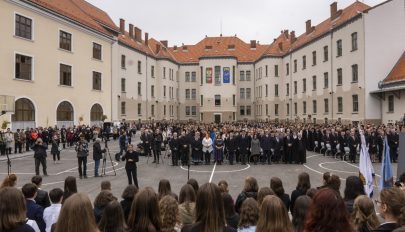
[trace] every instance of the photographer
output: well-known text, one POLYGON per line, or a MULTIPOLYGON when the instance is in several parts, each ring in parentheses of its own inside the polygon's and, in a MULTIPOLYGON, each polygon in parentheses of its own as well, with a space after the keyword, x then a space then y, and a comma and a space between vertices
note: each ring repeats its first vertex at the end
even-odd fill
POLYGON ((137 173, 137 169, 136 162, 140 161, 139 160, 139 153, 138 151, 134 151, 133 145, 131 144, 128 145, 128 149, 126 152, 124 156, 122 156, 122 161, 126 161, 125 167, 128 179, 129 186, 130 185, 132 185, 132 179, 133 181, 135 186, 138 188, 137 173))
POLYGON ((100 161, 103 157, 103 153, 107 152, 106 151, 106 149, 101 149, 101 140, 102 139, 98 138, 95 141, 94 145, 93 143, 93 159, 95 163, 95 167, 94 174, 95 177, 99 177, 99 172, 98 172, 100 164, 100 161))
POLYGON ((43 169, 43 174, 46 176, 48 176, 47 171, 46 159, 47 155, 46 151, 47 149, 47 144, 44 144, 41 138, 38 138, 35 143, 31 148, 34 152, 35 166, 35 171, 36 175, 39 175, 39 168, 40 164, 42 165, 43 169))
POLYGON ((84 135, 80 135, 80 139, 79 142, 77 142, 75 149, 77 153, 78 162, 78 166, 79 176, 81 180, 84 176, 84 178, 87 179, 87 156, 89 155, 88 144, 85 139, 84 135))

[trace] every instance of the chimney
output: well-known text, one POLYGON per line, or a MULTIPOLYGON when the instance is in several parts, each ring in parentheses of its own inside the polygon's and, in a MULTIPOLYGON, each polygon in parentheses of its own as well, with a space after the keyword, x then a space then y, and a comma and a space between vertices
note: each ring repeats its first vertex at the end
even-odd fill
POLYGON ((173 50, 176 51, 177 51, 177 45, 174 45, 173 50))
POLYGON ((135 35, 134 37, 135 41, 142 42, 142 37, 141 39, 142 31, 142 30, 137 27, 135 27, 135 35))
POLYGON ((161 46, 160 44, 156 44, 156 49, 155 53, 158 54, 160 52, 161 46))
POLYGON ((133 40, 134 36, 134 28, 133 24, 129 24, 129 34, 130 38, 132 38, 133 40))
POLYGON ((278 46, 281 52, 282 50, 283 52, 283 43, 281 41, 279 44, 278 42, 278 46))
POLYGON ((311 20, 307 20, 306 23, 306 34, 310 34, 312 31, 311 20))
POLYGON ((120 19, 120 30, 121 34, 125 35, 125 20, 124 19, 120 19))
POLYGON ((148 46, 149 34, 147 33, 145 33, 145 45, 148 46))
POLYGON ((290 34, 290 38, 291 44, 295 42, 296 40, 295 31, 291 31, 290 34))
POLYGON ((337 7, 337 2, 333 2, 330 6, 330 19, 333 20, 337 18, 342 12, 340 9, 338 12, 337 7))
POLYGON ((256 40, 251 40, 250 43, 250 47, 251 49, 255 49, 256 47, 256 43, 257 45, 256 40))
POLYGON ((162 40, 160 41, 164 46, 164 47, 168 48, 168 41, 166 40, 162 40))
POLYGON ((289 37, 289 30, 284 30, 283 32, 285 37, 288 39, 289 37))

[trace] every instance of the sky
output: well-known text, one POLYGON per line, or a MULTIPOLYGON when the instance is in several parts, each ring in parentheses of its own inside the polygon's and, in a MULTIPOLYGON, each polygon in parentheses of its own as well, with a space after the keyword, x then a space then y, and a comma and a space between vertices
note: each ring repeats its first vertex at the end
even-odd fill
MULTIPOLYGON (((256 40, 263 44, 269 44, 285 29, 294 30, 298 36, 305 31, 305 23, 308 19, 312 19, 312 26, 317 24, 330 17, 330 10, 329 6, 334 0, 208 0, 86 0, 94 5, 107 12, 118 26, 120 17, 126 20, 127 31, 129 22, 141 29, 143 33, 148 32, 150 37, 160 40, 169 40, 169 46, 187 44, 196 44, 206 36, 212 37, 219 36, 222 31, 223 36, 237 36, 246 42, 256 40)), ((338 9, 342 9, 352 4, 355 0, 338 0, 338 9)), ((364 3, 373 6, 385 0, 363 0, 364 3)))

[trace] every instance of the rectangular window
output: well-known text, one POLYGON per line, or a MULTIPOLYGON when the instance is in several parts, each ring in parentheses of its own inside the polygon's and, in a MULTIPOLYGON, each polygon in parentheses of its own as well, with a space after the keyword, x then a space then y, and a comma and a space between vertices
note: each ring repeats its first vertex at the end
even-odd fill
POLYGON ((126 113, 126 102, 121 102, 121 115, 125 115, 126 113))
POLYGON ((337 69, 337 85, 342 85, 343 81, 343 76, 342 78, 343 73, 342 72, 342 68, 338 68, 340 69, 337 69))
POLYGON ((245 115, 245 106, 240 106, 240 115, 243 116, 245 115))
POLYGON ((352 65, 352 81, 353 83, 357 83, 358 81, 358 66, 359 65, 356 64, 352 65))
POLYGON ((274 73, 275 77, 276 77, 280 76, 279 75, 278 65, 276 65, 275 64, 274 69, 275 75, 274 73))
POLYGON ((196 82, 196 72, 192 72, 191 75, 191 82, 196 82))
POLYGON ((270 115, 269 114, 269 111, 268 104, 266 104, 265 107, 266 112, 266 116, 270 115))
POLYGON ((296 96, 297 92, 297 81, 294 81, 294 93, 296 96))
POLYGON ((302 63, 303 61, 302 65, 302 69, 306 69, 306 56, 303 56, 302 59, 302 63))
POLYGON ((275 104, 274 110, 275 114, 276 115, 280 114, 278 113, 279 109, 278 105, 279 106, 278 104, 275 104))
POLYGON ((246 88, 246 99, 251 99, 251 88, 246 88))
POLYGON ((235 85, 235 76, 236 70, 235 72, 236 69, 234 65, 232 68, 232 84, 235 85))
POLYGON ((190 100, 190 98, 191 94, 190 89, 186 89, 185 92, 185 96, 186 100, 190 100))
POLYGON ((190 72, 185 72, 185 82, 190 82, 190 72))
POLYGON ((355 32, 351 34, 352 50, 352 51, 356 51, 358 49, 358 45, 357 40, 358 42, 357 32, 355 32))
POLYGON ((245 89, 244 88, 240 88, 240 99, 245 99, 245 89))
POLYGON ((126 56, 125 55, 121 55, 121 68, 124 69, 126 68, 126 56))
POLYGON ((268 65, 266 65, 265 68, 265 76, 268 77, 268 65))
POLYGON ((16 54, 15 67, 15 78, 17 79, 28 80, 32 80, 32 57, 16 54))
POLYGON ((313 76, 312 78, 313 90, 314 92, 317 88, 317 83, 316 76, 313 76))
POLYGON ((71 51, 72 45, 72 35, 70 33, 60 30, 59 37, 59 48, 64 50, 71 51))
POLYGON ((164 105, 163 112, 164 116, 166 116, 166 105, 164 105))
POLYGON ((317 58, 316 51, 313 51, 312 54, 312 64, 314 67, 317 63, 317 58))
POLYGON ((121 92, 126 92, 126 79, 125 78, 121 78, 121 92))
POLYGON ((200 105, 202 108, 204 101, 203 95, 200 95, 200 105))
POLYGON ((215 66, 214 70, 215 74, 214 73, 215 77, 215 85, 221 85, 221 67, 219 66, 215 66))
POLYGON ((305 78, 301 81, 303 81, 303 93, 306 93, 306 79, 305 78))
POLYGON ((358 97, 358 95, 352 95, 353 113, 354 112, 358 112, 359 108, 358 97))
POLYGON ((317 101, 315 100, 311 101, 313 102, 313 114, 316 114, 317 112, 317 101))
POLYGON ((138 103, 137 107, 137 111, 138 115, 142 115, 142 104, 140 103, 138 103))
POLYGON ((192 89, 191 94, 191 98, 192 100, 196 100, 196 89, 192 89))
POLYGON ((303 101, 303 114, 306 114, 307 108, 306 101, 303 101))
POLYGON ((191 112, 192 116, 196 116, 196 106, 192 106, 191 108, 191 112))
POLYGON ((137 91, 138 89, 138 96, 141 96, 142 95, 141 88, 141 82, 138 82, 137 91))
POLYGON ((343 111, 343 98, 341 97, 337 97, 338 105, 337 103, 338 107, 338 113, 342 113, 343 111))
POLYGON ((93 58, 99 60, 103 59, 102 58, 102 45, 95 43, 93 43, 93 58))
POLYGON ((151 105, 151 115, 154 116, 155 116, 155 105, 151 105))
POLYGON ((163 86, 163 97, 166 98, 166 86, 163 86))
POLYGON ((60 85, 68 86, 72 86, 72 66, 67 65, 63 64, 60 64, 60 85))
POLYGON ((102 85, 101 81, 102 81, 101 77, 101 73, 97 72, 94 72, 93 70, 93 83, 92 81, 93 90, 97 90, 101 91, 101 87, 102 85))
POLYGON ((16 14, 15 17, 15 35, 19 37, 25 38, 31 40, 32 38, 32 20, 23 16, 16 14))
POLYGON ((246 81, 251 81, 251 71, 246 71, 246 81))
POLYGON ((394 97, 395 96, 392 95, 388 96, 388 111, 389 113, 393 113, 394 111, 394 97))
POLYGON ((323 61, 324 59, 324 62, 328 61, 328 46, 324 46, 323 51, 324 57, 323 61))
POLYGON ((232 97, 233 106, 237 105, 236 104, 236 97, 235 93, 232 97))
POLYGON ((215 97, 215 106, 221 106, 221 95, 215 95, 214 99, 215 97))
POLYGON ((294 60, 294 73, 297 72, 297 60, 294 60))
POLYGON ((324 99, 324 111, 325 113, 329 113, 329 99, 324 99))
POLYGON ((251 115, 251 106, 249 105, 247 106, 246 107, 246 115, 249 116, 251 115))
POLYGON ((151 77, 154 78, 155 76, 155 70, 153 64, 151 67, 151 77))
POLYGON ((245 71, 240 71, 240 81, 245 81, 245 71))
POLYGON ((141 61, 138 61, 137 66, 138 73, 141 74, 142 72, 141 65, 141 61))
POLYGON ((275 97, 278 97, 279 96, 278 91, 278 84, 275 84, 275 89, 274 94, 275 92, 275 97))
POLYGON ((342 40, 338 40, 337 43, 337 57, 343 56, 342 55, 342 40))
POLYGON ((289 83, 287 83, 286 86, 286 96, 289 96, 289 83))
POLYGON ((268 97, 268 86, 266 83, 265 88, 265 97, 268 97))
POLYGON ((324 75, 324 87, 326 90, 329 86, 328 72, 325 72, 324 75))
POLYGON ((167 78, 166 77, 166 67, 163 67, 163 79, 167 78))
POLYGON ((204 79, 203 71, 203 67, 201 65, 200 68, 200 85, 203 85, 204 79))
POLYGON ((186 106, 185 111, 186 116, 190 116, 191 112, 190 106, 186 106))
POLYGON ((286 105, 286 114, 289 115, 290 113, 290 105, 288 102, 286 105))
POLYGON ((298 107, 296 102, 295 104, 294 102, 294 115, 297 115, 298 108, 296 107, 298 107))
POLYGON ((288 77, 289 73, 289 63, 287 63, 286 66, 286 74, 288 77))

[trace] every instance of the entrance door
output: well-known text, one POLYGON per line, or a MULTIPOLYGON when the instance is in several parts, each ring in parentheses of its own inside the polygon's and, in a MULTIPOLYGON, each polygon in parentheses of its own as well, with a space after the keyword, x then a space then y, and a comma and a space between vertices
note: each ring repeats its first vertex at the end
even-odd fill
POLYGON ((221 123, 221 115, 219 114, 215 114, 214 117, 214 122, 217 123, 221 123))

